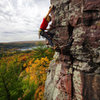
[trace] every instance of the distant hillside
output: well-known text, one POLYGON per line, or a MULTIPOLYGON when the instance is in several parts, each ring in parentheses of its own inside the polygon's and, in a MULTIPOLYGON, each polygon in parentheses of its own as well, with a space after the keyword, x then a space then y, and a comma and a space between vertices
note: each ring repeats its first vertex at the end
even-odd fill
POLYGON ((22 48, 26 48, 30 47, 37 46, 40 44, 45 44, 45 41, 20 41, 18 42, 14 42, 4 43, 0 43, 0 51, 3 47, 3 50, 6 50, 16 48, 17 49, 22 48))

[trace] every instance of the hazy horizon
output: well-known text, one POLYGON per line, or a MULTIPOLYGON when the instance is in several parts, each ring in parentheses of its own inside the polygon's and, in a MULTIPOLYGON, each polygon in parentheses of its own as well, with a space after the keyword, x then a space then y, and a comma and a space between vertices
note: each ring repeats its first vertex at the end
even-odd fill
POLYGON ((18 43, 23 42, 21 43, 26 42, 35 42, 42 41, 46 41, 42 39, 38 39, 40 40, 36 40, 24 41, 11 41, 7 42, 3 41, 5 42, 0 42, 1 44, 4 43, 18 43))
POLYGON ((46 14, 48 11, 50 5, 50 1, 48 0, 1 0, 0 3, 0 43, 9 42, 27 41, 37 41, 35 40, 39 41, 38 37, 38 33, 39 27, 41 23, 43 18, 46 14))

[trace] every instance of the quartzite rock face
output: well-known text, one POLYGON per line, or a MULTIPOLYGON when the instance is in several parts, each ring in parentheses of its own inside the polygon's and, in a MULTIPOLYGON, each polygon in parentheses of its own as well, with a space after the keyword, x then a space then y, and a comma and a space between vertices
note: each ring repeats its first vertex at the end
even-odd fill
POLYGON ((50 65, 50 69, 49 69, 45 86, 45 98, 48 100, 100 100, 100 0, 51 0, 51 4, 54 5, 54 9, 52 11, 52 24, 50 30, 52 33, 56 33, 53 39, 53 43, 58 47, 56 51, 60 53, 55 54, 56 59, 53 60, 50 65))

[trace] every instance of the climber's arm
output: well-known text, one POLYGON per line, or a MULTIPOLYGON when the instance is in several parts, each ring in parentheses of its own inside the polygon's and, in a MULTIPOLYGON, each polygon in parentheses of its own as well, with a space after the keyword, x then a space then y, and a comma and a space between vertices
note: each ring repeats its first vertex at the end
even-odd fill
POLYGON ((53 8, 53 5, 52 5, 49 10, 46 16, 44 17, 47 18, 51 12, 53 8))

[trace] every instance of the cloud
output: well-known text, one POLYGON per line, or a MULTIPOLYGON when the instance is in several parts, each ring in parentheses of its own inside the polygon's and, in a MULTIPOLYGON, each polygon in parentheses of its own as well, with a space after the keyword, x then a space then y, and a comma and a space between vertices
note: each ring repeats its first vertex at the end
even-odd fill
POLYGON ((4 42, 21 41, 25 41, 38 40, 38 30, 41 23, 42 19, 46 14, 48 11, 50 3, 49 5, 49 2, 51 1, 47 0, 0 0, 0 42, 4 42))

